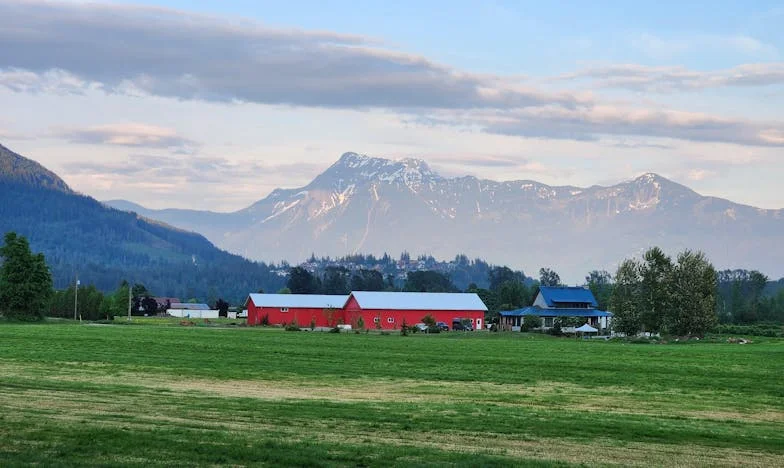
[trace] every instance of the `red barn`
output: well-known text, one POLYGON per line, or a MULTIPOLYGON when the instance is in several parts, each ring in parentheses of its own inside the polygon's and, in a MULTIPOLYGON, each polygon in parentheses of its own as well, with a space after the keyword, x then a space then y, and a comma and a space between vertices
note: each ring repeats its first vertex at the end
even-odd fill
POLYGON ((433 293, 411 292, 365 292, 357 291, 351 293, 344 308, 345 322, 356 328, 359 317, 362 317, 366 328, 374 328, 378 322, 385 329, 400 329, 404 322, 407 326, 411 326, 422 321, 423 317, 430 315, 438 322, 444 322, 451 329, 454 320, 470 320, 474 330, 481 330, 484 324, 484 316, 487 308, 476 293, 433 293))
POLYGON ((349 296, 341 295, 315 295, 293 294, 250 294, 246 302, 248 312, 247 325, 260 325, 266 316, 266 323, 271 325, 278 324, 288 324, 295 322, 302 327, 307 327, 313 324, 318 327, 333 327, 341 323, 346 323, 343 310, 349 296))

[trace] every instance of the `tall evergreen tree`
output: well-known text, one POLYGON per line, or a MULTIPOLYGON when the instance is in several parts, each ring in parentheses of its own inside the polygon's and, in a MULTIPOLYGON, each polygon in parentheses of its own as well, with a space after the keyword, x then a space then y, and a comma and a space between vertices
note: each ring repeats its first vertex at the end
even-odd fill
POLYGON ((306 269, 302 267, 295 267, 290 270, 287 285, 288 289, 294 294, 316 294, 320 291, 321 287, 320 283, 316 277, 306 269))
POLYGON ((427 270, 423 271, 410 272, 407 277, 404 287, 404 291, 421 292, 454 292, 457 290, 447 275, 434 271, 427 270))
POLYGON ((43 254, 33 254, 26 238, 10 231, 5 235, 4 244, 0 249, 0 256, 4 259, 0 269, 0 311, 5 317, 23 320, 39 320, 43 319, 46 309, 50 302, 50 298, 53 293, 51 276, 43 254))
POLYGON ((324 271, 322 285, 323 294, 338 294, 336 295, 348 294, 349 290, 349 271, 344 267, 339 267, 329 266, 324 271))

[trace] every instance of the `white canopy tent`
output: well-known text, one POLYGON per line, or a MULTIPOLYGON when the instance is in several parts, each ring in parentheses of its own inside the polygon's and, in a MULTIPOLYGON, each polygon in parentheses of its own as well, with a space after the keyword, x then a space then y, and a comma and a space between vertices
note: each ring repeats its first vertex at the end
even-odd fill
POLYGON ((574 330, 577 332, 598 332, 598 329, 595 328, 591 326, 586 323, 580 327, 574 330))

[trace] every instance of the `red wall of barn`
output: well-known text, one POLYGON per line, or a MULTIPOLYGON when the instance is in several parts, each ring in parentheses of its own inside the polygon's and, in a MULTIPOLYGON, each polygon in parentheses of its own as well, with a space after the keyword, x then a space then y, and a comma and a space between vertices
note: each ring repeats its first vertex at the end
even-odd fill
POLYGON ((345 308, 345 322, 356 328, 359 317, 363 319, 365 328, 373 329, 377 327, 374 320, 377 316, 380 320, 382 329, 401 329, 404 319, 407 326, 422 322, 422 318, 429 314, 438 322, 445 322, 450 329, 452 328, 452 320, 456 318, 466 318, 474 320, 474 328, 477 329, 477 320, 481 320, 482 327, 484 324, 484 311, 428 310, 407 310, 387 309, 373 310, 361 308, 353 296, 349 300, 345 308), (392 318, 393 322, 388 321, 392 318))
POLYGON ((288 324, 295 320, 302 327, 309 327, 313 319, 316 327, 332 327, 340 323, 345 323, 344 312, 340 309, 326 310, 322 308, 296 308, 290 307, 287 312, 282 312, 280 307, 256 307, 251 298, 248 302, 248 310, 247 325, 261 325, 264 315, 268 315, 268 321, 270 325, 279 325, 288 324))

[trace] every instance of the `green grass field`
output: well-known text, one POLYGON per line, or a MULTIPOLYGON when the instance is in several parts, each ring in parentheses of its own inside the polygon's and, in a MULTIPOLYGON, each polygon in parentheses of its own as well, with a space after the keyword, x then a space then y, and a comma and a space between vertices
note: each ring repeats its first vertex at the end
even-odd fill
POLYGON ((784 466, 784 340, 761 339, 747 345, 719 343, 648 345, 562 339, 514 334, 368 335, 291 332, 256 328, 90 325, 61 324, 0 325, 0 465, 226 465, 371 466, 398 465, 619 465, 784 466))

